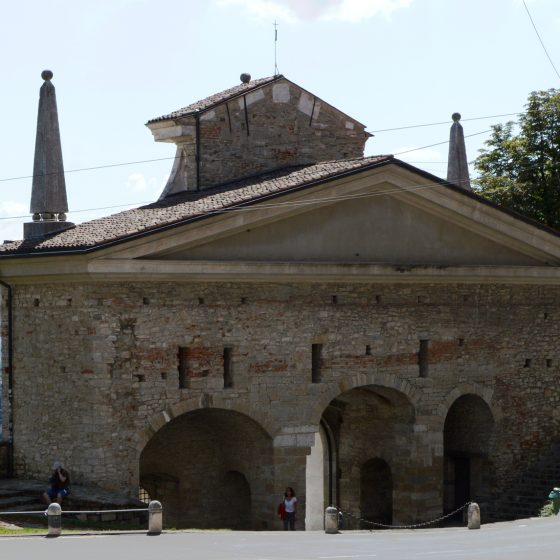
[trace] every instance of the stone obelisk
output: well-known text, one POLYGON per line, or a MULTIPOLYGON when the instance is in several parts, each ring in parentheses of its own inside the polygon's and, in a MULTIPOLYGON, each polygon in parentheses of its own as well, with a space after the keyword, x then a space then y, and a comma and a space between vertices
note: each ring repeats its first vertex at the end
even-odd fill
POLYGON ((453 123, 451 127, 450 134, 447 177, 447 181, 465 189, 471 191, 471 188, 465 142, 463 129, 460 123, 461 115, 455 112, 452 116, 453 123))
POLYGON ((59 128, 55 88, 51 82, 53 74, 50 70, 44 70, 41 75, 45 81, 40 89, 33 175, 30 211, 33 215, 33 222, 24 224, 24 239, 40 238, 69 228, 75 225, 66 221, 66 213, 68 208, 62 152, 59 128))

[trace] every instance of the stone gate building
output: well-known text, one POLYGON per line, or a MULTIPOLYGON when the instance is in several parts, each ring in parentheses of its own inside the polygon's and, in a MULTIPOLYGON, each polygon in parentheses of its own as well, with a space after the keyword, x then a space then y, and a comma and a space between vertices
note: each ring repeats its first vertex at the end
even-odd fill
POLYGON ((156 140, 176 143, 177 155, 168 184, 158 202, 75 226, 68 221, 52 74, 45 73, 40 105, 32 204, 33 221, 25 225, 25 239, 0 245, 0 274, 3 288, 4 436, 11 450, 9 469, 16 477, 44 477, 53 459, 63 459, 77 479, 136 496, 139 486, 164 504, 167 524, 188 527, 279 528, 275 510, 286 485, 294 486, 300 502, 299 527, 320 528, 323 508, 330 503, 370 520, 398 524, 433 519, 475 498, 486 516, 523 515, 526 500, 499 506, 503 496, 519 496, 524 473, 537 469, 557 447, 559 426, 560 244, 558 233, 493 205, 470 191, 458 116, 452 129, 450 181, 442 180, 390 156, 364 157, 365 126, 280 75, 252 82, 246 75, 240 85, 147 123, 156 140))

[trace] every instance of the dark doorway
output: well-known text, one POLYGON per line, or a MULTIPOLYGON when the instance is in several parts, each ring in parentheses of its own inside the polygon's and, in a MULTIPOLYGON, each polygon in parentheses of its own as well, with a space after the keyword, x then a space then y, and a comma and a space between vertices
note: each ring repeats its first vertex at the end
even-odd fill
MULTIPOLYGON (((393 506, 393 487, 391 471, 389 465, 382 459, 376 458, 370 460, 363 464, 361 470, 360 503, 361 517, 365 520, 388 525, 392 524, 393 506)), ((362 528, 367 529, 376 528, 375 526, 362 522, 362 528)))
POLYGON ((228 471, 225 475, 223 482, 223 489, 222 498, 225 517, 222 526, 230 528, 234 530, 249 530, 252 528, 251 517, 251 492, 249 484, 247 480, 243 474, 237 471, 228 471))
POLYGON ((470 458, 458 457, 453 459, 455 475, 454 480, 454 500, 453 509, 456 509, 462 506, 470 500, 470 458))

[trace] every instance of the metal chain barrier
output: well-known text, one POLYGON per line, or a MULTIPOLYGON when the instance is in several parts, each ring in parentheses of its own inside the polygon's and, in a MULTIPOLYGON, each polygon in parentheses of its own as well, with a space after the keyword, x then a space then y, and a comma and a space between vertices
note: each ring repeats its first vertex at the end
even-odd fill
POLYGON ((469 506, 472 502, 469 501, 462 506, 447 514, 438 518, 428 521, 420 523, 408 525, 391 525, 373 522, 357 516, 351 513, 340 510, 339 511, 343 516, 347 516, 365 524, 376 527, 392 529, 412 529, 424 527, 434 524, 451 517, 469 506))

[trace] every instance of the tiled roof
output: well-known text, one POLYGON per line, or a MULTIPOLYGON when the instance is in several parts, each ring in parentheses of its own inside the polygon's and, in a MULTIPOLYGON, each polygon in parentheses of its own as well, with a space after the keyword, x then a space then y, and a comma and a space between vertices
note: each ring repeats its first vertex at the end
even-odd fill
POLYGON ((253 80, 247 83, 242 83, 236 86, 198 101, 171 113, 150 120, 147 124, 183 117, 201 111, 207 110, 219 104, 234 98, 242 94, 259 88, 264 85, 279 79, 283 78, 282 74, 270 77, 253 80))
POLYGON ((182 193, 151 204, 80 224, 74 227, 44 239, 31 239, 6 243, 0 246, 0 258, 15 255, 43 254, 74 251, 88 251, 117 242, 125 241, 136 235, 142 235, 164 228, 173 227, 194 219, 201 219, 240 205, 248 204, 292 190, 331 180, 349 174, 395 161, 392 156, 375 156, 364 158, 326 162, 268 173, 252 178, 197 192, 182 193))

